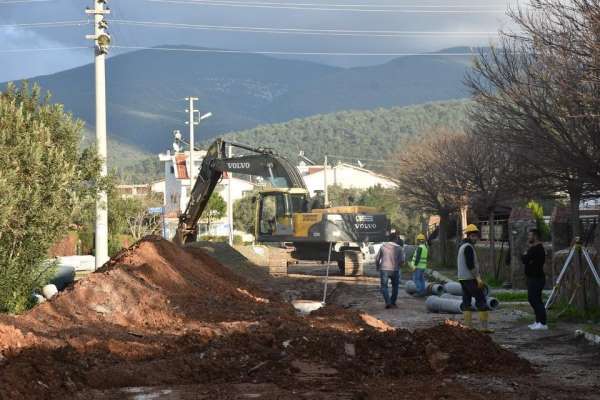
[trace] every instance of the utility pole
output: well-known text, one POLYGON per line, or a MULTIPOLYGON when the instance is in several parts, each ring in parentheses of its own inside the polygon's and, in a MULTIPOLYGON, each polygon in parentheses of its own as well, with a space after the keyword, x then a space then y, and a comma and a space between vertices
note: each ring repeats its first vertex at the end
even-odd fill
MULTIPOLYGON (((233 174, 230 172, 228 172, 229 183, 228 184, 228 196, 227 213, 229 229, 229 245, 233 247, 234 238, 233 215, 232 187, 233 179, 233 174)), ((230 144, 228 147, 228 158, 233 158, 233 148, 230 144)))
POLYGON ((186 123, 189 127, 189 137, 190 143, 189 147, 190 161, 190 187, 188 193, 188 202, 191 197, 191 193, 193 188, 194 182, 194 126, 199 124, 199 121, 195 121, 194 117, 194 113, 199 112, 194 107, 194 102, 199 100, 197 97, 189 97, 185 99, 189 102, 187 111, 189 114, 189 119, 186 123))
MULTIPOLYGON (((107 177, 107 163, 106 109, 105 66, 105 59, 111 40, 110 36, 107 31, 108 25, 104 16, 110 13, 110 10, 104 8, 107 0, 94 0, 94 9, 87 8, 84 13, 94 15, 94 35, 86 35, 86 39, 94 40, 95 44, 95 91, 96 113, 96 140, 98 155, 101 161, 101 168, 100 173, 101 177, 107 177)), ((97 192, 96 209, 95 234, 95 266, 97 270, 100 267, 109 259, 108 254, 108 213, 107 194, 105 190, 97 192)))
POLYGON ((328 184, 327 174, 328 172, 328 157, 329 156, 325 155, 324 160, 324 205, 326 208, 329 207, 328 184))

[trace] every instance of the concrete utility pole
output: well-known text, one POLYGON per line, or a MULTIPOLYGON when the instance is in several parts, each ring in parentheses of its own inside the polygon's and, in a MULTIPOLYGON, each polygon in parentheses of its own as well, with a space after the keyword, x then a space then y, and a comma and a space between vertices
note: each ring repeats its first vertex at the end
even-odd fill
POLYGON ((194 113, 199 112, 194 107, 194 102, 199 100, 197 97, 189 97, 185 99, 189 102, 188 109, 185 111, 189 113, 189 119, 186 123, 189 127, 189 137, 190 143, 189 147, 190 161, 190 187, 188 193, 188 202, 192 191, 194 183, 194 126, 199 124, 199 121, 195 121, 194 117, 194 113))
POLYGON ((325 207, 329 207, 328 184, 327 174, 328 172, 328 157, 329 156, 325 155, 324 160, 324 205, 325 207))
MULTIPOLYGON (((106 162, 107 156, 106 117, 105 66, 105 59, 111 40, 110 36, 107 31, 108 25, 104 16, 110 13, 110 10, 104 8, 107 0, 94 0, 94 9, 86 9, 85 13, 94 15, 94 35, 86 35, 86 39, 94 40, 95 44, 95 78, 96 124, 96 138, 98 155, 101 161, 101 168, 100 175, 104 178, 107 174, 107 166, 106 162)), ((108 212, 107 195, 106 191, 99 191, 97 195, 96 208, 95 235, 95 265, 96 269, 100 267, 109 259, 108 254, 108 212)))

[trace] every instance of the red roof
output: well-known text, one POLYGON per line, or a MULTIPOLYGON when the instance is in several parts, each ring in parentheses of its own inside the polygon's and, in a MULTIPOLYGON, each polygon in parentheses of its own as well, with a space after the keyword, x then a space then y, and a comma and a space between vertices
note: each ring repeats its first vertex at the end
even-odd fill
POLYGON ((321 171, 324 170, 324 167, 320 166, 318 167, 310 166, 308 169, 308 175, 313 174, 321 171))
POLYGON ((186 162, 187 157, 183 154, 179 155, 174 156, 176 160, 177 174, 177 178, 180 179, 189 179, 189 176, 187 171, 186 162))

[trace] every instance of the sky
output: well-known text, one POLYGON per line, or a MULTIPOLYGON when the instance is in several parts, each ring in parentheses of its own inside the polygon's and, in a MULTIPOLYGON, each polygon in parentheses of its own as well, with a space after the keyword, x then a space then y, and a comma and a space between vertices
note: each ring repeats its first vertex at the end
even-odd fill
MULTIPOLYGON (((308 53, 358 53, 362 55, 275 55, 314 61, 344 67, 378 64, 395 57, 379 55, 435 52, 455 46, 485 46, 494 40, 499 29, 509 30, 514 28, 505 12, 508 7, 517 7, 519 0, 110 0, 109 30, 115 48, 111 49, 110 57, 126 51, 133 51, 132 47, 187 45, 212 48, 248 51, 270 51, 308 53)), ((0 82, 53 73, 94 61, 91 42, 84 37, 93 31, 93 26, 84 12, 85 7, 93 7, 93 0, 0 0, 0 82), (22 25, 48 23, 45 27, 22 25)))

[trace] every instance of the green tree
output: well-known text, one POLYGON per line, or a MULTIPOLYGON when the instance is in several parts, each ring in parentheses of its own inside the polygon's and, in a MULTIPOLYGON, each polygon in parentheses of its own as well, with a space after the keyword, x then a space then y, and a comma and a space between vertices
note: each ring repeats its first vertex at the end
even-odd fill
POLYGON ((227 205, 223 198, 219 194, 214 192, 211 196, 206 206, 204 214, 204 219, 207 225, 207 230, 210 230, 210 226, 212 222, 221 218, 225 216, 227 205))
POLYGON ((90 197, 95 192, 99 168, 99 162, 92 151, 80 151, 82 123, 73 119, 71 115, 65 113, 61 105, 50 103, 50 96, 42 97, 38 86, 29 87, 26 82, 19 88, 10 83, 4 92, 0 93, 0 189, 3 194, 0 198, 0 312, 22 312, 29 306, 32 291, 44 283, 52 272, 52 265, 46 262, 47 252, 51 245, 65 233, 76 203, 90 197))
POLYGON ((255 230, 255 214, 256 200, 258 195, 258 191, 253 191, 246 194, 240 199, 235 201, 233 206, 234 226, 235 229, 249 233, 254 234, 255 230))
POLYGON ((531 210, 533 215, 536 220, 536 224, 537 228, 540 233, 541 239, 546 241, 550 239, 550 229, 548 225, 544 219, 544 210, 543 206, 539 203, 533 200, 532 200, 527 203, 527 207, 531 210))

